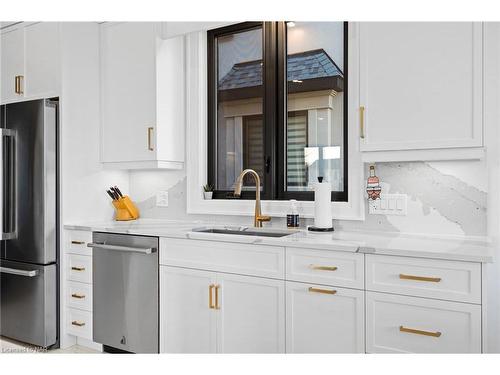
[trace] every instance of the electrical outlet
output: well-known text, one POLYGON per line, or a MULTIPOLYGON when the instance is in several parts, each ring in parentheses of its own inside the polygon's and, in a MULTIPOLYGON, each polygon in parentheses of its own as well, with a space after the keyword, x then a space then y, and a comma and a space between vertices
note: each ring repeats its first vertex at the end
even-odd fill
POLYGON ((159 207, 168 207, 168 191, 161 191, 156 194, 156 206, 159 207))
POLYGON ((374 200, 369 200, 369 213, 371 214, 390 215, 407 216, 407 194, 381 194, 380 199, 374 200))

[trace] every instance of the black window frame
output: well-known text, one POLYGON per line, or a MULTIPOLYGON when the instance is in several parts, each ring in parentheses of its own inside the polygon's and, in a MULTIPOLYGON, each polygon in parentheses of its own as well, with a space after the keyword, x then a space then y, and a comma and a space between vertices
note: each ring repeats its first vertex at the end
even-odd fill
MULTIPOLYGON (((262 28, 263 69, 263 106, 265 162, 263 188, 261 192, 261 200, 284 200, 295 199, 301 201, 310 201, 314 199, 313 191, 286 191, 286 138, 288 82, 286 69, 287 57, 287 29, 286 22, 279 22, 245 22, 231 25, 207 31, 207 114, 208 118, 207 147, 207 182, 216 188, 217 156, 217 50, 216 41, 218 37, 259 28, 262 28)), ((348 23, 344 21, 344 69, 343 73, 344 93, 343 103, 344 109, 343 120, 343 191, 332 191, 331 201, 348 202, 348 46, 348 23)), ((227 199, 232 198, 232 191, 215 189, 213 199, 227 199)), ((255 199, 255 191, 243 190, 240 199, 255 199)))

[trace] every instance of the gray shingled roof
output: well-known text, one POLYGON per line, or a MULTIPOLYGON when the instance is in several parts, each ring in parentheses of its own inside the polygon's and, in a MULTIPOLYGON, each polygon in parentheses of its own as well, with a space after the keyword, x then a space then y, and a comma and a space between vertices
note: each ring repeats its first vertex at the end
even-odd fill
MULTIPOLYGON (((287 75, 288 81, 298 80, 302 81, 310 79, 339 76, 343 77, 343 73, 326 52, 322 49, 318 49, 294 54, 288 56, 287 67, 287 75)), ((238 89, 248 87, 253 87, 262 85, 262 60, 256 60, 235 64, 231 69, 219 82, 219 90, 238 89)))

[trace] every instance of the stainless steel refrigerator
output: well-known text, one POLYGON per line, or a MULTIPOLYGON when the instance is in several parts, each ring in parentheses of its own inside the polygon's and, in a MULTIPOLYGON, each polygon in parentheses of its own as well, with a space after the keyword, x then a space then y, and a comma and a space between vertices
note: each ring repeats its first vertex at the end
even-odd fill
POLYGON ((0 166, 0 219, 1 235, 0 258, 0 335, 9 338, 44 347, 52 346, 58 342, 58 203, 58 164, 57 160, 58 140, 58 101, 53 99, 44 99, 4 105, 0 107, 1 121, 1 132, 0 153, 3 157, 0 166))

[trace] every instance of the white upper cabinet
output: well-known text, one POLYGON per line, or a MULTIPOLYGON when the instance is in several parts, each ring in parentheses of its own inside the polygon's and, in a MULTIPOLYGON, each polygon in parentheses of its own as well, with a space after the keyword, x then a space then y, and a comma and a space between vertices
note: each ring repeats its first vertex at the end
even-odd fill
POLYGON ((165 40, 161 40, 161 23, 145 23, 127 22, 125 23, 106 23, 101 26, 101 119, 102 132, 101 161, 111 167, 131 169, 142 168, 163 168, 182 169, 184 158, 184 36, 165 40))
POLYGON ((483 142, 482 107, 482 24, 467 22, 454 23, 446 22, 394 23, 390 22, 368 23, 363 22, 358 25, 359 49, 359 95, 360 149, 364 154, 364 161, 378 161, 424 159, 452 159, 469 158, 474 149, 481 154, 483 142))
POLYGON ((61 74, 59 62, 60 62, 59 23, 49 22, 43 22, 25 27, 25 73, 26 77, 25 84, 25 95, 28 97, 47 97, 53 95, 57 95, 59 91, 59 78, 61 74))
POLYGON ((28 25, 21 25, 12 31, 6 30, 1 37, 1 87, 1 103, 7 103, 60 95, 60 64, 59 23, 49 22, 42 22, 28 25))
POLYGON ((22 96, 19 89, 19 77, 24 76, 24 36, 23 29, 17 29, 12 31, 6 32, 1 35, 1 42, 0 46, 1 50, 1 74, 0 78, 1 94, 1 102, 4 103, 19 100, 22 96))

